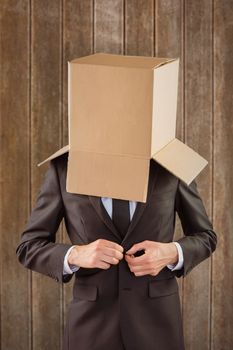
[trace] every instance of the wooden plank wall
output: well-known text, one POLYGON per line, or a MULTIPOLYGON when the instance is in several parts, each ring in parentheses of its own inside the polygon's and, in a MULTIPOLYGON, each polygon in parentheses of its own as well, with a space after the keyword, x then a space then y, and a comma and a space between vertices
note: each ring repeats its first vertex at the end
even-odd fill
MULTIPOLYGON (((187 350, 231 350, 233 345, 233 266, 232 262, 233 242, 232 230, 233 226, 233 123, 232 119, 233 111, 233 0, 227 0, 85 0, 0 0, 1 42, 0 60, 1 74, 0 98, 1 124, 1 162, 0 166, 1 208, 0 260, 1 264, 1 333, 0 350, 21 350, 61 349, 62 340, 67 304, 71 297, 72 283, 58 286, 53 280, 23 268, 16 259, 15 248, 35 202, 36 195, 48 165, 38 168, 36 164, 68 142, 67 115, 67 60, 101 51, 119 54, 180 57, 179 93, 177 123, 177 136, 209 160, 209 166, 197 177, 198 187, 208 213, 218 234, 218 247, 213 256, 194 269, 184 280, 179 279, 186 347, 187 350)), ((69 242, 62 222, 57 237, 59 242, 69 242)), ((175 239, 183 234, 178 220, 176 228, 175 239)))

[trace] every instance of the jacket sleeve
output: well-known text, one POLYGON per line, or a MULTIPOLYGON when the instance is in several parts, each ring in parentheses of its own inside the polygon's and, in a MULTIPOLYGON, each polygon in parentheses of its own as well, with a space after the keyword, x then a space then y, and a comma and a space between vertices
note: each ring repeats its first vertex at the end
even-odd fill
POLYGON ((213 229, 213 227, 208 217, 202 200, 198 192, 196 181, 194 179, 189 186, 184 183, 185 182, 179 180, 175 202, 175 209, 179 216, 183 230, 184 236, 176 241, 180 244, 183 252, 184 262, 182 269, 174 272, 177 277, 186 276, 194 267, 207 258, 215 251, 217 243, 217 236, 213 229))
POLYGON ((48 169, 44 176, 43 182, 41 186, 37 197, 36 204, 32 212, 25 228, 21 236, 21 239, 16 249, 16 254, 20 263, 25 267, 32 270, 48 276, 60 283, 64 283, 69 282, 73 275, 63 275, 63 266, 65 254, 72 245, 72 244, 55 243, 57 230, 64 215, 64 209, 56 166, 56 159, 50 161, 48 169))

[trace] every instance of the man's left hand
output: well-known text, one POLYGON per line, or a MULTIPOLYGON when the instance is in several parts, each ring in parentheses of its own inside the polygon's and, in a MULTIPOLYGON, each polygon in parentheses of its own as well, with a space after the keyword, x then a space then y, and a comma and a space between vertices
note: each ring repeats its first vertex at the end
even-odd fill
POLYGON ((178 251, 176 245, 172 242, 168 243, 164 243, 146 240, 139 243, 134 244, 125 254, 125 259, 127 262, 131 272, 133 272, 136 276, 140 276, 149 274, 153 276, 157 275, 163 268, 169 264, 174 264, 178 262, 178 251), (145 252, 143 255, 136 257, 133 254, 140 250, 144 250, 145 252))

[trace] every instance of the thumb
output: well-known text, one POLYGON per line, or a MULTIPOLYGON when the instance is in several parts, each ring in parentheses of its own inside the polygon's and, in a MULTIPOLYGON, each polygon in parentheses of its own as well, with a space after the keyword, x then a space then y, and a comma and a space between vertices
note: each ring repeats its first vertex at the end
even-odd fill
POLYGON ((145 249, 146 247, 146 246, 145 242, 139 242, 141 243, 137 243, 132 246, 127 252, 126 250, 126 254, 133 254, 137 252, 139 250, 145 249))

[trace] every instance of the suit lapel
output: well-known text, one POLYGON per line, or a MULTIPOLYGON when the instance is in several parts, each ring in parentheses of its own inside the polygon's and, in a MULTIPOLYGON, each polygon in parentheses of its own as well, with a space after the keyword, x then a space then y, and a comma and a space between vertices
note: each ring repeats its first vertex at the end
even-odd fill
MULTIPOLYGON (((97 213, 101 219, 111 231, 118 239, 122 240, 122 242, 126 240, 136 226, 144 211, 149 202, 150 198, 152 194, 156 179, 158 175, 158 167, 154 167, 153 169, 150 168, 148 187, 148 192, 147 199, 146 203, 141 202, 137 202, 136 208, 128 229, 123 241, 120 235, 107 212, 102 202, 100 197, 94 196, 88 196, 90 201, 92 204, 97 213)), ((152 167, 151 163, 149 167, 152 167)))
POLYGON ((97 213, 101 219, 105 224, 119 240, 120 236, 120 235, 117 230, 111 219, 106 210, 102 202, 101 197, 95 196, 88 196, 90 201, 97 213))
POLYGON ((148 189, 147 200, 145 203, 141 202, 137 202, 136 208, 130 224, 125 236, 123 240, 121 241, 123 242, 127 239, 134 229, 138 223, 145 209, 149 203, 154 188, 158 173, 158 167, 152 167, 152 164, 150 164, 150 171, 149 176, 148 189))

